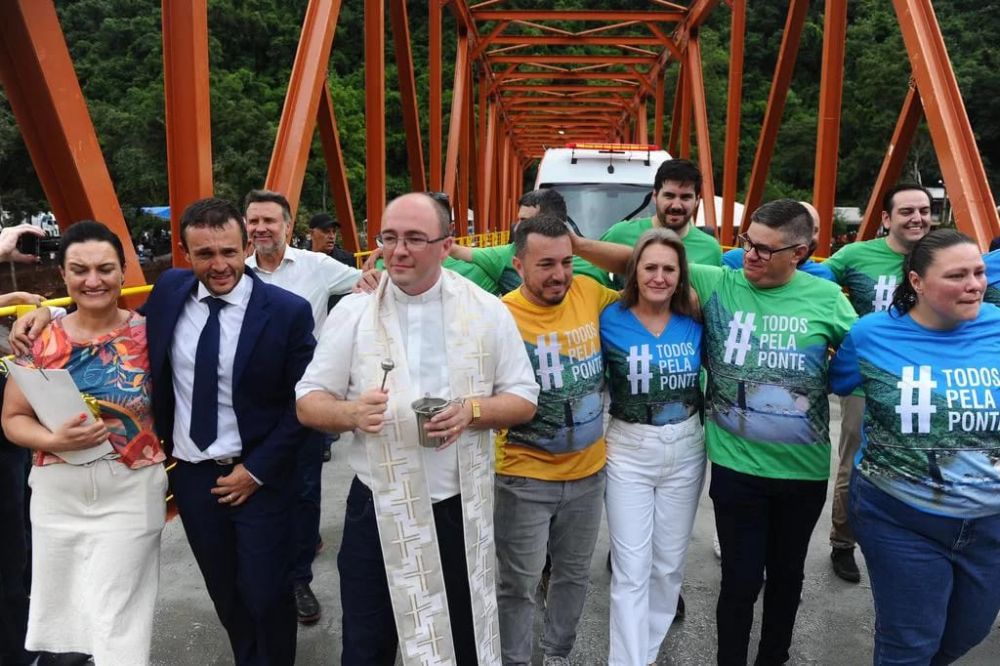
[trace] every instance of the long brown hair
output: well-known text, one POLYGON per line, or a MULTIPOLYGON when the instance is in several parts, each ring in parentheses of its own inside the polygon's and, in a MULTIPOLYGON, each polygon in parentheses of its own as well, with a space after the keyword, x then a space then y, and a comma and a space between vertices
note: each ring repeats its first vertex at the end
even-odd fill
POLYGON ((689 295, 690 289, 689 273, 685 249, 682 239, 673 231, 663 228, 652 228, 641 235, 635 244, 633 252, 628 262, 624 279, 624 287, 621 294, 622 307, 630 308, 638 304, 639 294, 637 268, 640 257, 647 247, 654 244, 664 245, 673 249, 677 254, 679 275, 675 290, 670 300, 669 307, 672 312, 689 316, 695 316, 689 295))

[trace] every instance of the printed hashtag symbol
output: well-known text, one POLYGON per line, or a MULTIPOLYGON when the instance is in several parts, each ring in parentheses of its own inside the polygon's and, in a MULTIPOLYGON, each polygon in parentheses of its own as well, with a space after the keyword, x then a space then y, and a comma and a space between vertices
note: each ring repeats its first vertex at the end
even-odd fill
POLYGON ((894 408, 901 418, 901 434, 913 434, 913 415, 917 416, 918 425, 917 434, 925 434, 930 432, 930 416, 937 412, 937 407, 932 404, 932 390, 937 387, 937 382, 932 380, 932 371, 931 366, 919 366, 919 379, 914 380, 914 366, 907 366, 903 368, 901 381, 897 382, 897 388, 901 389, 900 404, 894 408), (914 389, 917 389, 916 404, 914 404, 914 389))
POLYGON ((544 334, 537 337, 537 345, 534 353, 538 360, 538 370, 536 371, 542 390, 558 389, 563 387, 563 368, 560 357, 560 346, 557 333, 551 333, 548 337, 544 334))
POLYGON ((627 378, 630 383, 630 391, 632 395, 643 393, 649 393, 652 376, 650 368, 650 362, 652 358, 650 353, 648 344, 643 344, 640 348, 634 345, 630 347, 630 352, 627 360, 629 368, 627 378))
POLYGON ((872 303, 875 312, 880 312, 888 309, 892 302, 893 295, 897 284, 896 277, 893 275, 889 276, 881 275, 878 279, 875 289, 875 295, 872 303))
POLYGON ((747 352, 750 350, 752 334, 755 330, 755 312, 745 313, 737 310, 729 324, 729 335, 725 343, 724 354, 724 362, 739 366, 744 365, 747 352))

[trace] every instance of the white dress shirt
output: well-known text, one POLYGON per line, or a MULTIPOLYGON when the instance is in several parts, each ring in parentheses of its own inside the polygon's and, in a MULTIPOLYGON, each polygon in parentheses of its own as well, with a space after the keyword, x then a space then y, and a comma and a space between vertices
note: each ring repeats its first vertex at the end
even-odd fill
MULTIPOLYGON (((390 283, 386 295, 395 299, 414 395, 453 399, 464 397, 451 395, 448 367, 446 334, 440 278, 430 290, 417 296, 409 296, 390 283)), ((370 294, 352 294, 340 302, 335 310, 336 315, 326 322, 312 361, 296 387, 297 400, 313 391, 325 391, 343 399, 354 400, 364 391, 375 387, 360 384, 361 378, 352 371, 352 361, 368 341, 359 337, 359 325, 363 317, 370 317, 375 297, 370 294)), ((538 387, 522 341, 512 317, 506 307, 497 299, 483 292, 479 302, 481 316, 492 320, 497 342, 492 394, 511 393, 536 404, 538 387)), ((432 502, 444 500, 460 492, 457 446, 450 446, 442 451, 421 447, 425 473, 432 502)), ((372 485, 363 438, 354 437, 348 447, 348 459, 359 479, 368 486, 372 485)), ((465 279, 453 274, 455 279, 466 285, 465 279)), ((469 282, 466 288, 480 290, 469 282)))
POLYGON ((192 441, 189 433, 191 420, 197 343, 209 316, 209 307, 203 300, 212 295, 200 281, 196 291, 189 296, 177 321, 170 352, 175 403, 173 438, 173 457, 190 462, 227 458, 242 455, 242 445, 233 404, 233 372, 235 355, 242 325, 253 287, 253 281, 244 275, 229 294, 217 297, 228 304, 220 310, 220 351, 218 363, 218 405, 217 440, 203 451, 192 441))
POLYGON ((360 278, 362 271, 345 265, 326 254, 304 250, 286 246, 281 262, 273 271, 267 271, 259 266, 255 255, 247 258, 246 263, 263 281, 282 288, 307 300, 312 308, 314 320, 314 336, 318 339, 327 315, 329 296, 349 294, 360 278))

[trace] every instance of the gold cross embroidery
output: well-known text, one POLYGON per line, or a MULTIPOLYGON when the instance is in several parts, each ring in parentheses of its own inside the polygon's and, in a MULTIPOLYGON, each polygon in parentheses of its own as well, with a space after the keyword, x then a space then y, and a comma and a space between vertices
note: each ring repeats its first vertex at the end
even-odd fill
POLYGON ((422 497, 412 495, 411 486, 411 481, 408 479, 403 481, 403 497, 400 499, 392 502, 391 506, 406 505, 407 514, 410 520, 415 520, 415 516, 414 505, 422 499, 422 497))
POLYGON ((389 483, 396 484, 396 477, 395 468, 408 464, 405 458, 393 458, 390 450, 390 443, 388 439, 382 438, 382 454, 383 462, 377 464, 380 467, 385 468, 389 483))
POLYGON ((415 543, 419 543, 420 539, 419 534, 413 534, 408 536, 403 534, 403 525, 399 522, 396 523, 397 538, 389 542, 399 546, 401 558, 405 560, 410 557, 410 544, 415 543))
POLYGON ((427 632, 429 635, 426 639, 417 642, 416 645, 419 648, 430 645, 433 654, 436 658, 440 655, 437 643, 445 639, 442 637, 437 635, 435 625, 431 623, 427 632))
POLYGON ((415 578, 419 579, 421 592, 427 593, 427 576, 434 572, 429 569, 425 569, 422 554, 416 554, 417 564, 417 569, 402 576, 405 579, 410 579, 415 578))
POLYGON ((410 610, 403 614, 404 616, 413 618, 414 627, 419 627, 423 624, 422 619, 422 614, 433 606, 431 602, 427 602, 421 605, 418 605, 416 599, 416 595, 411 594, 409 598, 410 604, 410 610))

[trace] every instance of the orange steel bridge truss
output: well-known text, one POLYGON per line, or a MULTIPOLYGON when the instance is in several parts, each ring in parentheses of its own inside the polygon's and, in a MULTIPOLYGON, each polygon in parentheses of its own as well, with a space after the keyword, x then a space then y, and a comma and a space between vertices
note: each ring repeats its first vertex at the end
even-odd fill
MULTIPOLYGON (((467 209, 474 209, 476 233, 506 230, 514 215, 526 168, 548 147, 572 140, 665 144, 672 155, 690 157, 693 137, 704 178, 703 197, 710 201, 719 189, 724 203, 721 221, 707 205, 706 222, 718 229, 723 243, 733 243, 746 12, 747 0, 693 0, 687 3, 651 0, 643 11, 591 10, 566 11, 509 9, 505 0, 428 0, 428 109, 419 109, 406 0, 364 0, 367 242, 372 246, 385 204, 385 20, 388 13, 398 73, 412 189, 448 192, 454 202, 457 229, 465 229, 467 209), (712 11, 729 11, 731 23, 730 63, 722 183, 715 184, 698 31, 712 11), (457 32, 448 127, 444 127, 444 12, 450 12, 457 32), (675 64, 679 69, 668 129, 665 125, 665 69, 675 64), (426 156, 421 131, 422 113, 427 113, 426 156)), ((106 221, 124 240, 128 254, 127 285, 143 282, 116 195, 51 0, 0 0, 0 77, 51 208, 62 225, 87 217, 106 221)), ((860 238, 872 238, 878 226, 881 195, 898 180, 920 118, 926 119, 958 226, 985 247, 1000 231, 1000 222, 956 80, 930 0, 893 0, 913 73, 908 92, 863 219, 860 238)), ((297 208, 314 133, 320 133, 333 201, 347 248, 361 250, 326 73, 342 0, 309 0, 265 185, 284 193, 297 208)), ((162 0, 162 15, 169 195, 174 239, 184 206, 213 192, 209 94, 207 0, 162 0)), ((829 0, 826 4, 813 197, 822 219, 820 254, 830 248, 837 169, 847 1, 829 0)), ((760 205, 808 6, 807 0, 791 0, 744 201, 748 212, 760 205)), ((175 248, 175 265, 184 260, 175 248)))

